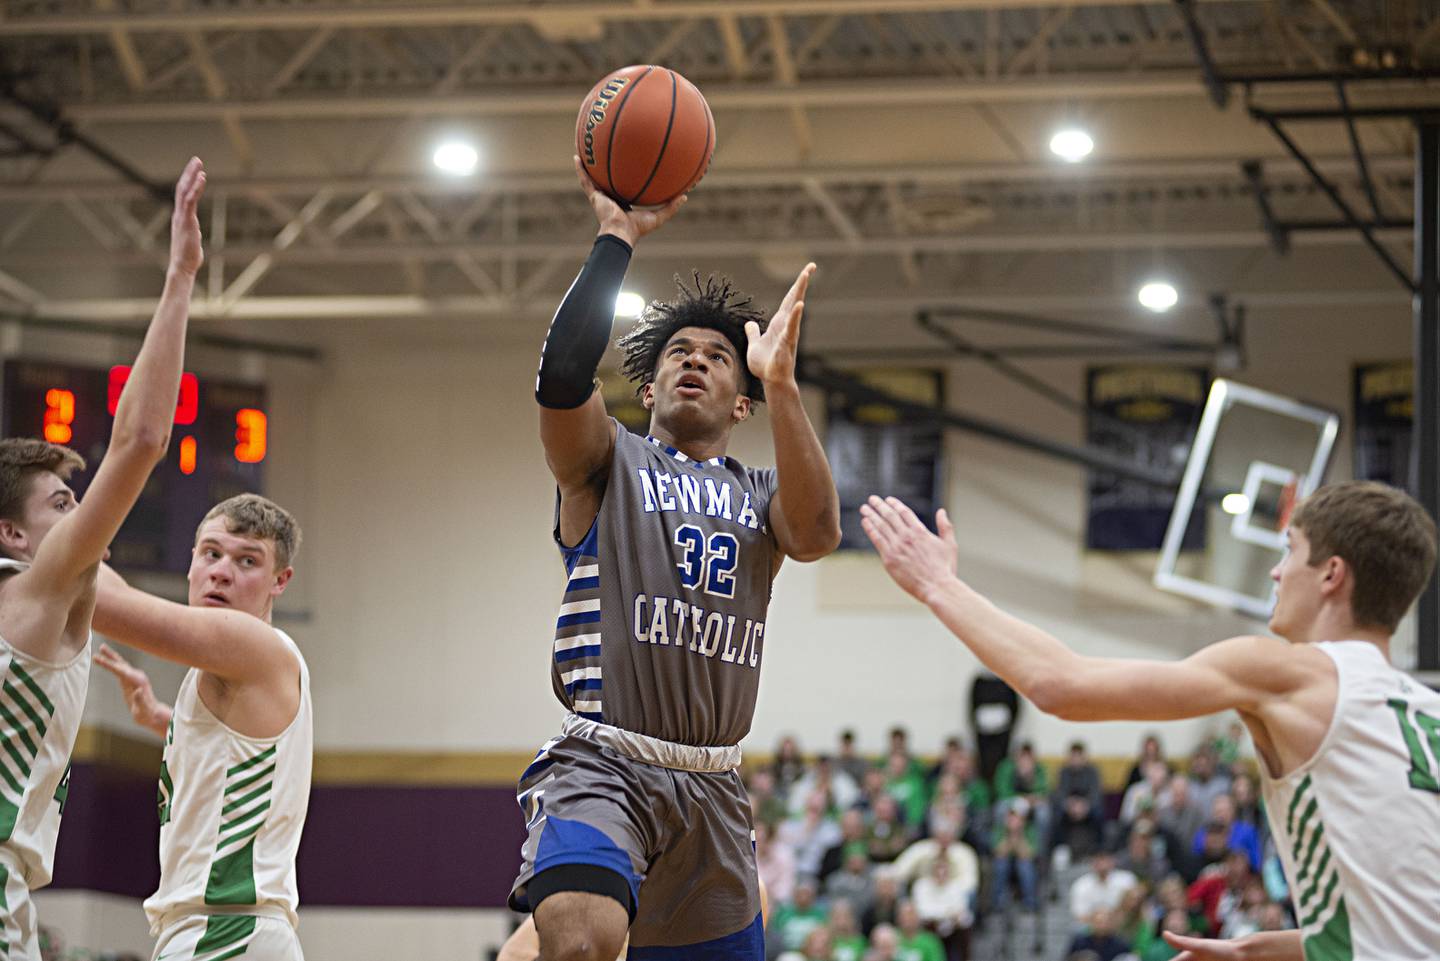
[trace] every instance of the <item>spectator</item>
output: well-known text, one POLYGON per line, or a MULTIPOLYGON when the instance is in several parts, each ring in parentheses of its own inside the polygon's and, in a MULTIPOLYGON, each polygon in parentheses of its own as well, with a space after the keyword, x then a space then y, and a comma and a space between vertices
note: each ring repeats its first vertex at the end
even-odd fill
POLYGON ((1048 835, 1050 780, 1046 767, 1037 759, 1032 742, 1024 742, 1014 758, 1008 757, 1001 760, 997 768, 994 783, 994 792, 997 805, 1002 805, 1018 797, 1026 800, 1035 832, 1042 838, 1048 835))
POLYGON ((973 755, 957 743, 948 751, 943 761, 941 775, 954 778, 959 784, 969 819, 983 831, 989 828, 992 801, 991 787, 977 774, 973 755))
POLYGON ((1118 859, 1118 866, 1129 871, 1146 884, 1154 886, 1171 873, 1171 865, 1166 855, 1166 842, 1157 835, 1153 820, 1144 819, 1136 822, 1129 834, 1125 850, 1118 859))
POLYGON ((928 873, 916 880, 912 890, 912 903, 924 926, 939 938, 948 961, 962 961, 968 954, 969 931, 974 922, 973 906, 976 895, 976 886, 952 877, 949 860, 937 857, 932 863, 928 873))
POLYGON ((846 772, 838 767, 830 757, 821 754, 816 760, 815 764, 793 785, 789 795, 789 814, 796 814, 803 810, 807 797, 818 791, 825 793, 829 801, 828 807, 830 811, 845 811, 856 805, 860 798, 860 785, 846 772))
POLYGON ((813 879, 806 877, 796 882, 792 901, 781 904, 775 913, 772 928, 781 945, 785 950, 794 951, 800 950, 811 931, 824 926, 826 919, 825 912, 817 905, 817 888, 813 879))
POLYGON ((804 939, 800 951, 784 951, 779 957, 778 961, 833 961, 833 944, 830 931, 823 925, 809 931, 804 939))
POLYGON ((1294 926, 1285 905, 1275 901, 1270 901, 1263 908, 1261 914, 1261 931, 1279 931, 1292 929, 1294 926))
POLYGON ((1191 784, 1191 793, 1200 810, 1208 812, 1216 796, 1228 793, 1230 786, 1230 776, 1218 772, 1214 749, 1209 745, 1204 745, 1192 754, 1189 773, 1191 784))
POLYGON ((1165 764, 1168 771, 1169 765, 1164 756, 1163 748, 1158 736, 1152 733, 1146 735, 1143 739, 1139 755, 1129 772, 1126 781, 1126 789, 1143 780, 1146 766, 1150 763, 1158 761, 1165 764))
POLYGON ((832 957, 827 961, 863 961, 868 945, 866 939, 860 932, 856 913, 847 900, 836 900, 831 906, 828 918, 828 926, 832 941, 832 957))
POLYGON ((894 797, 884 793, 875 803, 871 821, 867 829, 865 838, 867 850, 871 860, 878 863, 891 863, 910 843, 911 833, 900 817, 898 805, 894 797))
POLYGON ((1010 902, 1012 879, 1019 884, 1023 909, 1032 913, 1038 911, 1038 843, 1035 830, 1027 821, 1028 807, 1023 797, 1016 797, 1007 808, 1002 823, 996 830, 994 845, 993 906, 997 914, 1003 914, 1010 902))
POLYGON ((1071 744, 1067 758, 1060 770, 1055 796, 1062 806, 1075 794, 1083 795, 1086 799, 1090 810, 1099 813, 1103 801, 1101 782, 1098 770, 1089 760, 1085 744, 1081 741, 1076 741, 1071 744))
MULTIPOLYGON (((1160 925, 1160 931, 1166 931, 1183 936, 1191 934, 1189 915, 1182 909, 1173 909, 1165 912, 1160 925)), ((1140 954, 1140 961, 1170 961, 1180 953, 1173 948, 1158 934, 1140 954)))
POLYGON ((865 961, 899 961, 899 933, 892 923, 876 925, 870 936, 870 948, 865 957, 865 961))
MULTIPOLYGON (((1261 863, 1261 845, 1259 835, 1253 826, 1236 819, 1235 801, 1227 794, 1219 794, 1212 801, 1210 812, 1210 821, 1205 830, 1214 830, 1214 825, 1222 825, 1225 832, 1225 841, 1227 849, 1243 851, 1249 859, 1252 870, 1259 871, 1261 863)), ((1205 845, 1205 834, 1201 832, 1194 835, 1191 852, 1201 856, 1205 845)))
POLYGON ((887 779, 884 768, 876 766, 867 770, 860 784, 861 792, 857 805, 868 811, 873 811, 879 799, 887 794, 885 788, 887 779))
POLYGON ((907 825, 918 828, 923 822, 928 801, 928 796, 924 780, 912 767, 910 759, 903 753, 891 753, 887 758, 885 767, 887 792, 898 804, 907 825))
POLYGON ((1089 871, 1076 879, 1070 890, 1070 904, 1072 916, 1079 923, 1085 923, 1100 909, 1114 910, 1118 908, 1125 891, 1137 884, 1136 876, 1128 871, 1117 869, 1114 855, 1108 851, 1101 849, 1092 856, 1089 871))
POLYGON ((803 875, 818 876, 825 852, 841 840, 841 828, 829 817, 826 795, 817 791, 807 799, 803 813, 782 823, 776 831, 776 839, 788 846, 794 853, 797 872, 803 875))
POLYGON ((920 763, 912 754, 909 746, 908 733, 904 727, 896 726, 889 731, 889 748, 887 752, 887 756, 899 754, 904 757, 911 772, 919 776, 923 776, 923 771, 920 763))
POLYGON ((934 836, 917 841, 906 848, 894 862, 895 873, 903 884, 910 884, 928 872, 933 861, 943 858, 950 862, 952 876, 973 890, 978 887, 979 867, 977 855, 970 846, 958 840, 952 831, 943 829, 934 836))
POLYGON ((770 899, 777 904, 789 902, 793 897, 797 874, 794 857, 788 847, 774 840, 772 824, 765 821, 755 821, 754 828, 756 839, 756 859, 758 875, 768 890, 770 899))
POLYGON ((1187 896, 1191 904, 1199 907, 1204 912, 1209 936, 1213 937, 1219 934, 1225 916, 1239 905, 1244 891, 1252 877, 1247 855, 1242 851, 1230 851, 1220 863, 1207 867, 1198 880, 1190 886, 1187 896))
POLYGON ((1081 952, 1091 951, 1102 961, 1113 961, 1131 950, 1131 945, 1119 937, 1116 930, 1117 918, 1115 910, 1102 908, 1095 911, 1089 918, 1087 931, 1077 936, 1072 942, 1069 949, 1071 955, 1081 952))
POLYGON ((1143 779, 1129 786, 1123 798, 1120 813, 1120 821, 1127 827, 1132 824, 1143 810, 1156 810, 1165 793, 1170 777, 1169 767, 1162 761, 1156 760, 1146 762, 1143 779))
POLYGON ((1192 849, 1189 853, 1188 866, 1182 873, 1188 883, 1193 884, 1211 867, 1221 864, 1229 852, 1228 842, 1229 828, 1221 822, 1208 822, 1202 832, 1202 847, 1198 854, 1192 849))
POLYGON ((848 851, 857 846, 864 852, 866 838, 864 814, 859 808, 851 808, 843 813, 839 820, 839 829, 840 835, 836 842, 826 850, 822 856, 817 876, 823 885, 833 873, 841 867, 848 851))
POLYGON ((1261 930, 1263 909, 1270 903, 1263 884, 1258 877, 1252 876, 1246 882, 1241 892, 1240 901, 1227 912, 1222 912, 1222 921, 1220 937, 1226 939, 1237 939, 1261 930))
POLYGON ((1237 772, 1237 764, 1242 749, 1246 743, 1246 733, 1243 723, 1238 720, 1232 720, 1227 726, 1226 732, 1214 740, 1213 745, 1218 771, 1233 777, 1237 772))
POLYGON ((1142 880, 1123 895, 1116 913, 1116 925, 1117 935, 1131 945, 1131 953, 1141 956, 1156 936, 1154 921, 1149 912, 1150 886, 1142 880))
POLYGON ((1188 924, 1189 933, 1195 935, 1204 935, 1208 928, 1208 924, 1202 912, 1193 909, 1189 902, 1186 884, 1179 874, 1172 874, 1159 884, 1156 894, 1156 899, 1162 912, 1180 911, 1186 914, 1189 919, 1188 924))
POLYGON ((845 772, 857 786, 863 784, 866 773, 875 766, 857 753, 855 732, 848 728, 841 731, 835 761, 837 768, 845 772))
POLYGON ((1169 779, 1168 787, 1158 807, 1157 814, 1160 826, 1172 836, 1183 841, 1188 855, 1188 846, 1195 835, 1205 824, 1206 809, 1200 807, 1195 800, 1189 778, 1176 774, 1169 779))
POLYGON ((1065 856, 1072 862, 1084 860, 1102 847, 1103 829, 1098 810, 1093 806, 1085 793, 1078 791, 1067 797, 1054 823, 1053 847, 1066 850, 1065 856))
POLYGON ((766 768, 755 770, 749 779, 747 789, 751 803, 753 820, 757 822, 764 821, 776 825, 788 815, 784 801, 776 794, 773 770, 766 768))
POLYGON ((1254 778, 1248 773, 1242 771, 1233 775, 1230 794, 1234 802, 1236 819, 1253 826, 1263 840, 1268 832, 1268 822, 1262 803, 1258 797, 1254 778))
POLYGON ((790 789, 805 773, 805 766, 796 737, 786 734, 779 743, 771 767, 777 796, 788 796, 790 789))
POLYGON ((891 868, 877 869, 874 875, 874 894, 870 906, 861 914, 862 930, 872 935, 877 927, 894 924, 897 919, 901 888, 900 881, 891 868))
POLYGON ((832 903, 843 901, 848 903, 857 915, 863 916, 869 909, 875 897, 875 882, 869 860, 862 845, 851 845, 846 848, 847 853, 841 868, 830 875, 824 885, 825 894, 832 903))
POLYGON ((945 948, 935 934, 927 930, 922 926, 919 914, 914 903, 908 900, 902 900, 898 905, 897 918, 899 948, 896 954, 896 961, 948 961, 945 948))

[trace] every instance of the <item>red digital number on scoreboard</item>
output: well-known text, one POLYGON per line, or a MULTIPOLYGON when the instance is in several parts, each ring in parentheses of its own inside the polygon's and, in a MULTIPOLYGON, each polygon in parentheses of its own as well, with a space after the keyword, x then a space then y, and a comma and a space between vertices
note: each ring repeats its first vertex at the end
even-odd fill
MULTIPOLYGON (((178 425, 190 425, 195 423, 199 410, 199 389, 197 376, 188 372, 182 374, 174 421, 178 425)), ((116 413, 121 395, 131 373, 132 367, 128 365, 118 365, 111 368, 109 373, 107 395, 107 409, 112 416, 116 413)))

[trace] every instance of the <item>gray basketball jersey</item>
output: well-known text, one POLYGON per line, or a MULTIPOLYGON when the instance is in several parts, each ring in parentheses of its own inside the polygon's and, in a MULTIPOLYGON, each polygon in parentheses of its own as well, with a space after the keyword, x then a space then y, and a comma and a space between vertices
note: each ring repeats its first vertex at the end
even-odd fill
POLYGON ((604 497, 594 524, 579 545, 562 548, 569 578, 557 621, 552 677, 556 694, 567 708, 586 718, 677 743, 706 746, 735 745, 749 732, 755 708, 771 584, 781 559, 768 520, 777 477, 773 469, 751 469, 726 456, 698 462, 652 438, 636 436, 617 423, 615 448, 604 497))

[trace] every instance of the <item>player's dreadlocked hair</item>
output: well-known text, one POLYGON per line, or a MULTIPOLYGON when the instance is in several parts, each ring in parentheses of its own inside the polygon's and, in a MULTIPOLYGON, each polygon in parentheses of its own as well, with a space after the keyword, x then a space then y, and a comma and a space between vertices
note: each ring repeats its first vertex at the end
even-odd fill
POLYGON ((766 316, 754 306, 751 298, 736 290, 728 279, 711 276, 703 281, 698 271, 693 274, 693 288, 677 274, 675 280, 679 295, 670 303, 655 301, 648 306, 637 324, 617 342, 624 354, 622 373, 637 384, 637 391, 653 380, 662 350, 676 332, 686 326, 716 330, 735 347, 744 380, 742 392, 756 402, 764 401, 763 384, 749 372, 747 364, 748 340, 745 330, 746 322, 755 321, 763 332, 768 324, 766 316))

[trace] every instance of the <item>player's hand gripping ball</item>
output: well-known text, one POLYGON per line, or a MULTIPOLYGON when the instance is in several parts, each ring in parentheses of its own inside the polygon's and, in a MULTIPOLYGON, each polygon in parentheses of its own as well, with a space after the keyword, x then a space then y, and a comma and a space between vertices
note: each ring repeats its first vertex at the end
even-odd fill
POLYGON ((599 82, 582 103, 576 127, 576 152, 586 173, 600 190, 625 207, 662 205, 695 187, 707 170, 715 147, 715 127, 709 107, 697 88, 677 72, 661 66, 635 65, 617 69, 599 82))

